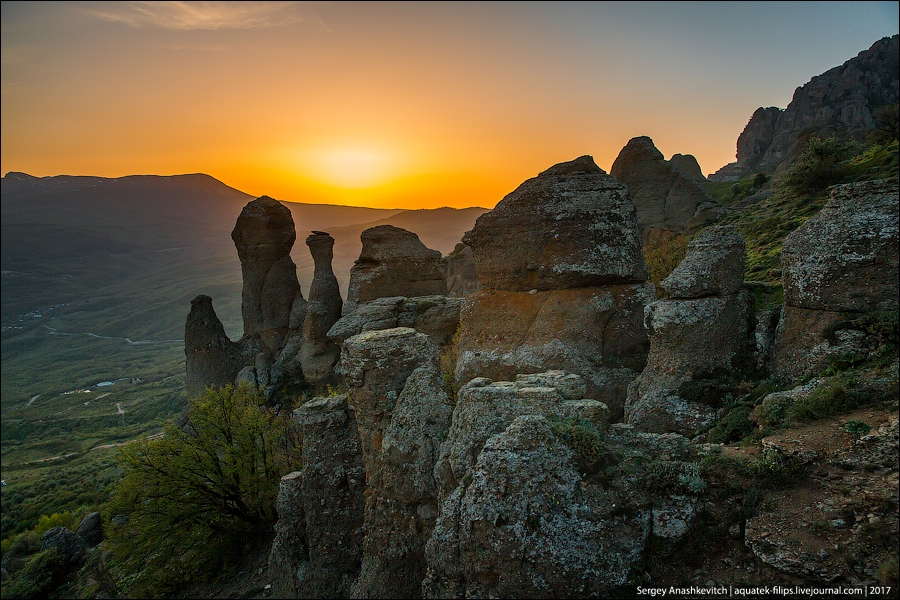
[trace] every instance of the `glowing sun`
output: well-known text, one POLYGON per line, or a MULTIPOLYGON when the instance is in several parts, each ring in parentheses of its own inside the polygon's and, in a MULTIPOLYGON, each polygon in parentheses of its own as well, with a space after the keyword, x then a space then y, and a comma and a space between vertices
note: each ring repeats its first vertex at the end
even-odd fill
POLYGON ((343 146, 317 150, 309 153, 308 155, 313 178, 331 186, 347 189, 359 189, 375 187, 387 184, 396 178, 396 159, 390 151, 363 147, 343 146))

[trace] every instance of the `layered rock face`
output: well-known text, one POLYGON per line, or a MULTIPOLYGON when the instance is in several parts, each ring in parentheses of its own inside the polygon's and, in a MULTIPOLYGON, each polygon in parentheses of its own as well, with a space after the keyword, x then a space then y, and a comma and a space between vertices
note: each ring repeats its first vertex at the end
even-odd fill
POLYGON ((362 333, 348 339, 343 343, 340 367, 348 385, 350 402, 355 408, 368 488, 365 507, 366 536, 362 546, 362 563, 359 576, 352 589, 353 598, 381 597, 408 598, 421 597, 421 583, 425 574, 425 545, 437 517, 437 488, 433 473, 439 450, 439 441, 445 437, 450 424, 452 408, 443 387, 437 346, 425 335, 408 327, 362 333))
POLYGON ((447 264, 447 280, 448 296, 455 297, 461 297, 479 291, 482 286, 477 274, 477 270, 473 252, 471 248, 460 242, 445 259, 447 264))
POLYGON ((581 375, 588 383, 588 396, 607 402, 614 413, 621 413, 627 384, 643 368, 648 344, 641 320, 644 305, 656 298, 643 260, 641 238, 627 188, 594 164, 592 157, 585 156, 557 165, 524 183, 501 201, 494 210, 479 217, 473 230, 464 235, 463 242, 472 247, 483 290, 463 298, 456 378, 461 386, 477 375, 499 380, 514 378, 516 374, 561 369, 581 375))
POLYGON ((813 132, 822 137, 837 133, 842 138, 861 139, 875 124, 874 113, 885 104, 896 104, 900 98, 900 35, 880 40, 854 58, 816 77, 797 89, 786 111, 776 108, 758 109, 738 139, 737 146, 737 162, 725 166, 709 178, 713 181, 730 181, 752 176, 754 172, 772 173, 784 171, 799 153, 799 144, 813 132))
POLYGON ((194 397, 203 393, 207 386, 219 387, 232 384, 239 372, 252 360, 252 356, 246 356, 241 345, 230 340, 216 314, 210 296, 200 295, 192 300, 190 313, 187 318, 185 329, 186 381, 188 397, 194 397))
POLYGON ((351 337, 367 331, 374 331, 402 327, 410 328, 430 336, 437 345, 444 346, 450 342, 459 325, 461 302, 460 298, 449 298, 442 296, 426 296, 415 298, 393 297, 379 299, 359 304, 354 311, 341 317, 328 332, 328 337, 340 343, 351 337))
POLYGON ((782 252, 785 304, 777 332, 771 370, 783 377, 797 377, 825 366, 831 357, 845 352, 864 353, 866 341, 861 331, 842 325, 846 320, 842 313, 862 314, 880 311, 897 311, 898 300, 898 180, 882 180, 831 187, 825 208, 788 236, 783 245, 782 252))
POLYGON ((612 166, 610 173, 629 188, 636 210, 638 225, 642 231, 655 230, 681 231, 694 228, 715 220, 727 213, 727 209, 715 202, 711 194, 697 180, 666 160, 649 137, 642 136, 631 139, 620 152, 612 166))
POLYGON ((232 236, 241 262, 243 282, 242 309, 245 336, 259 336, 271 351, 280 350, 286 337, 295 297, 302 297, 294 263, 291 259, 290 252, 296 238, 293 220, 290 211, 274 199, 263 196, 246 205, 237 220, 232 236))
POLYGON ((348 404, 347 395, 330 398, 315 398, 294 411, 294 422, 299 427, 303 441, 302 452, 303 470, 283 477, 276 505, 279 517, 269 560, 269 572, 273 587, 273 595, 282 598, 349 598, 351 585, 358 575, 361 558, 361 545, 364 534, 363 524, 365 476, 354 410, 348 404))
POLYGON ((358 303, 385 297, 408 296, 447 295, 445 268, 440 252, 426 248, 416 234, 390 225, 383 225, 364 230, 361 235, 362 248, 359 258, 351 269, 345 313, 352 311, 358 303))
POLYGON ((719 372, 731 372, 752 362, 755 342, 752 294, 741 288, 745 266, 746 243, 732 226, 706 228, 689 246, 686 257, 661 285, 671 297, 646 306, 645 323, 650 336, 650 352, 645 369, 629 390, 626 411, 626 421, 642 431, 690 433, 714 421, 718 414, 718 407, 684 398, 680 387, 692 379, 719 372))
POLYGON ((649 344, 643 322, 644 306, 656 300, 653 284, 636 284, 543 291, 533 293, 486 290, 465 298, 460 318, 462 328, 458 347, 457 382, 461 385, 480 375, 499 380, 514 379, 517 374, 538 372, 548 369, 560 369, 578 374, 586 379, 589 396, 608 404, 616 417, 621 417, 628 385, 645 366, 649 344))
POLYGON ((329 234, 322 232, 314 232, 305 240, 314 261, 314 276, 310 288, 305 320, 302 331, 302 342, 300 357, 304 377, 307 383, 317 385, 332 379, 334 366, 339 358, 340 347, 328 338, 328 331, 340 317, 343 303, 337 279, 333 273, 332 266, 334 239, 329 234))

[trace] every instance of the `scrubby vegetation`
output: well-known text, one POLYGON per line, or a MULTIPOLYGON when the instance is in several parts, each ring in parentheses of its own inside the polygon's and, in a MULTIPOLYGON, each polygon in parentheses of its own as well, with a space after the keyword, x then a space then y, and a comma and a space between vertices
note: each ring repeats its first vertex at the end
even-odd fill
POLYGON ((763 179, 756 177, 736 182, 709 182, 707 187, 718 202, 730 206, 765 188, 772 193, 770 197, 743 207, 722 219, 719 224, 734 224, 747 242, 747 280, 781 285, 781 247, 785 238, 805 221, 820 211, 825 204, 827 185, 896 177, 898 172, 898 142, 896 138, 868 146, 840 141, 836 138, 820 139, 813 136, 799 159, 788 171, 757 187, 763 179))
POLYGON ((648 268, 651 280, 655 285, 657 297, 662 298, 668 296, 659 284, 676 268, 686 255, 689 238, 685 235, 663 231, 655 230, 648 233, 644 245, 644 258, 648 268))
POLYGON ((180 429, 170 425, 163 439, 140 441, 122 448, 119 457, 126 472, 106 510, 110 523, 109 544, 122 578, 121 584, 126 594, 137 596, 165 594, 186 581, 209 574, 235 556, 247 536, 272 525, 277 517, 274 504, 280 477, 294 468, 297 460, 287 419, 262 406, 263 399, 248 389, 228 387, 218 391, 210 390, 190 406, 187 423, 180 429))

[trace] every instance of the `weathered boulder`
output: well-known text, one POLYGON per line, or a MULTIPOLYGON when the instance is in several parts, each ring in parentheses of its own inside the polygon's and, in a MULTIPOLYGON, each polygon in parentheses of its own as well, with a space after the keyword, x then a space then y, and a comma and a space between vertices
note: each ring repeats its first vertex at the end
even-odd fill
POLYGON ((736 293, 742 285, 746 261, 746 243, 734 226, 715 226, 706 228, 689 243, 685 257, 666 279, 661 282, 661 286, 669 295, 669 299, 699 298, 709 296, 721 296, 736 293))
POLYGON ((76 534, 84 540, 87 546, 92 547, 100 543, 104 538, 102 523, 100 512, 93 512, 86 515, 80 523, 77 529, 76 534))
POLYGON ((386 330, 365 332, 347 339, 342 346, 340 369, 349 387, 349 398, 356 411, 359 434, 368 487, 365 509, 366 536, 362 548, 363 554, 359 577, 353 586, 352 597, 379 597, 412 598, 421 596, 421 583, 425 575, 424 548, 437 516, 437 488, 433 473, 438 454, 437 441, 445 437, 450 423, 452 408, 443 387, 437 347, 428 336, 409 328, 396 328, 386 330))
POLYGON ((460 389, 451 427, 446 440, 441 447, 440 457, 436 464, 434 471, 444 495, 449 494, 474 466, 475 460, 490 437, 506 429, 517 417, 528 415, 574 419, 583 419, 590 422, 600 431, 605 430, 610 418, 609 409, 604 403, 585 398, 586 384, 580 376, 559 370, 527 375, 519 375, 515 382, 505 381, 494 382, 486 378, 475 378, 460 389))
POLYGON ((621 416, 628 385, 645 366, 649 343, 643 322, 644 306, 656 299, 654 287, 650 283, 544 291, 531 293, 485 290, 463 298, 456 379, 461 386, 478 375, 497 380, 512 380, 518 374, 541 372, 550 369, 560 369, 583 376, 588 386, 587 396, 605 402, 616 416, 621 416))
POLYGON ((715 220, 726 214, 728 210, 715 202, 710 192, 696 180, 666 161, 649 136, 633 137, 620 152, 612 166, 610 173, 628 187, 636 210, 637 222, 641 231, 656 230, 680 231, 694 228, 715 220))
POLYGON ((389 225, 381 225, 363 231, 361 235, 362 248, 358 259, 351 269, 347 302, 344 308, 345 313, 354 310, 357 303, 388 297, 403 296, 447 295, 445 266, 439 251, 427 249, 415 233, 389 225))
POLYGON ((545 416, 523 414, 486 441, 465 484, 460 485, 443 501, 440 517, 427 547, 428 574, 422 588, 426 598, 584 598, 605 597, 629 580, 633 564, 639 561, 651 529, 651 512, 642 492, 629 489, 624 497, 583 481, 573 452, 554 432, 545 416))
POLYGON ((41 537, 41 549, 46 550, 52 547, 56 549, 66 565, 71 567, 80 564, 84 559, 86 555, 86 550, 85 541, 66 527, 53 527, 45 532, 41 537))
POLYGON ((732 226, 706 228, 690 245, 686 257, 662 284, 672 297, 648 305, 644 312, 645 324, 650 340, 650 350, 646 367, 629 389, 625 413, 627 422, 644 431, 689 433, 708 425, 717 418, 722 401, 720 396, 692 392, 684 386, 696 379, 714 378, 755 368, 756 337, 753 293, 741 287, 744 275, 746 243, 732 226))
POLYGON ((349 597, 352 583, 358 577, 364 531, 363 522, 366 480, 354 411, 348 404, 346 394, 335 397, 313 399, 294 411, 293 417, 302 437, 302 470, 282 479, 277 506, 280 519, 276 527, 277 535, 270 554, 269 569, 274 596, 288 598, 349 597))
POLYGON ((658 301, 646 306, 645 321, 650 339, 650 351, 645 369, 629 389, 625 411, 626 421, 642 431, 691 433, 713 422, 719 414, 721 398, 692 400, 680 387, 689 381, 721 373, 731 373, 755 367, 754 303, 752 295, 744 289, 735 294, 686 300, 658 301))
POLYGON ((591 286, 643 282, 648 277, 642 254, 641 240, 634 218, 634 207, 624 186, 597 166, 589 155, 572 161, 558 164, 522 184, 505 198, 491 211, 479 217, 473 229, 465 234, 462 241, 473 249, 479 279, 485 287, 497 290, 516 291, 563 289, 591 286))
POLYGON ((314 261, 314 276, 310 288, 305 320, 302 331, 302 341, 299 358, 305 380, 308 384, 322 386, 333 379, 333 369, 340 355, 340 347, 327 337, 328 331, 340 317, 343 304, 337 279, 333 273, 332 266, 334 239, 329 234, 321 232, 313 232, 306 241, 314 261))
POLYGON ((252 364, 252 349, 249 357, 245 352, 242 345, 231 341, 226 334, 223 326, 216 314, 210 296, 200 295, 192 300, 185 327, 186 383, 188 397, 194 397, 203 393, 207 387, 220 387, 232 384, 240 371, 246 366, 252 364))
POLYGON ((862 312, 897 309, 900 290, 898 282, 898 222, 900 211, 898 183, 897 178, 834 186, 830 188, 828 201, 819 213, 805 222, 785 239, 782 250, 785 303, 790 306, 818 310, 862 312))
POLYGON ((447 266, 447 280, 448 296, 455 297, 464 296, 478 291, 483 287, 478 277, 476 264, 472 248, 460 242, 449 255, 445 258, 447 266))
POLYGON ((898 182, 894 179, 833 186, 829 192, 829 199, 824 208, 787 237, 782 249, 785 306, 777 330, 771 365, 773 373, 784 378, 797 378, 826 366, 830 358, 847 353, 865 356, 867 340, 861 338, 862 332, 854 329, 845 315, 896 311, 898 307, 898 216, 898 182))
POLYGON ((446 345, 451 339, 459 326, 461 299, 441 296, 427 296, 414 298, 395 297, 383 298, 358 304, 355 310, 341 317, 328 332, 328 337, 341 343, 347 339, 362 332, 389 329, 397 327, 408 327, 430 336, 434 342, 440 346, 446 345))
POLYGON ((702 172, 700 166, 696 158, 690 154, 685 155, 681 154, 674 154, 669 161, 669 163, 681 170, 687 176, 702 182, 707 180, 702 172))
POLYGON ((289 256, 296 237, 291 211, 272 198, 263 196, 248 203, 243 209, 237 220, 232 236, 240 259, 243 279, 242 308, 245 336, 259 336, 271 352, 281 350, 290 325, 292 309, 297 309, 302 303, 295 307, 295 297, 302 296, 296 273, 296 267, 289 256))

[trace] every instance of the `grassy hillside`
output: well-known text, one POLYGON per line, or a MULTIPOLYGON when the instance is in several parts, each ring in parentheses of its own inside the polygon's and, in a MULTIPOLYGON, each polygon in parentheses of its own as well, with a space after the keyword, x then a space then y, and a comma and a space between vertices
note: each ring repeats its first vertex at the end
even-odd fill
MULTIPOLYGON (((757 281, 777 285, 781 284, 781 247, 787 235, 821 210, 827 199, 827 186, 818 189, 809 188, 798 191, 787 186, 782 175, 755 187, 753 178, 736 182, 707 183, 707 187, 718 201, 733 208, 734 213, 721 220, 718 224, 734 224, 747 242, 747 271, 745 277, 748 281, 757 281), (769 197, 748 204, 759 192, 768 192, 769 197)), ((869 147, 848 146, 846 158, 835 167, 831 183, 837 184, 894 177, 898 175, 898 141, 869 147)))

